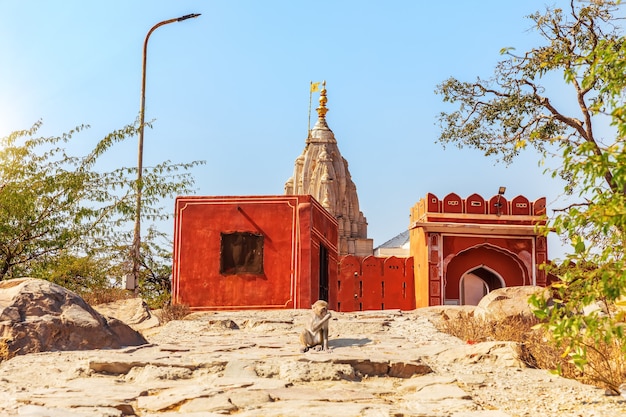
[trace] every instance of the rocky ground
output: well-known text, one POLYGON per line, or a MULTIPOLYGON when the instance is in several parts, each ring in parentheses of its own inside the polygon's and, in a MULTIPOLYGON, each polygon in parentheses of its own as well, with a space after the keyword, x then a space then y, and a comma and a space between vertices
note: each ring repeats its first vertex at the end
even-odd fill
POLYGON ((142 331, 149 344, 132 348, 38 353, 18 356, 0 363, 0 415, 65 417, 88 416, 209 416, 226 415, 249 416, 435 416, 466 417, 545 416, 613 417, 626 414, 626 399, 618 396, 606 396, 603 390, 552 375, 547 371, 525 368, 517 358, 515 344, 494 342, 471 345, 436 330, 432 322, 439 314, 434 309, 420 309, 411 312, 383 311, 352 313, 334 313, 331 322, 331 352, 299 352, 298 333, 310 312, 302 310, 196 313, 186 318, 142 331))

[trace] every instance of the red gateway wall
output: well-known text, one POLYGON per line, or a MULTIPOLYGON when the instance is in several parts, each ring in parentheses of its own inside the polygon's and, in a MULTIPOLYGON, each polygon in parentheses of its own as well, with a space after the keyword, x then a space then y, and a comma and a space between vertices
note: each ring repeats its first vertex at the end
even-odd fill
POLYGON ((545 197, 532 201, 521 195, 509 200, 502 193, 486 199, 475 193, 464 199, 452 192, 441 199, 429 192, 411 211, 411 252, 415 261, 415 295, 417 307, 446 304, 475 304, 488 292, 501 287, 531 285, 546 286, 547 278, 541 267, 548 259, 546 238, 537 227, 545 225, 546 203, 545 197))
POLYGON ((172 283, 172 299, 174 304, 186 304, 193 310, 295 308, 309 308, 312 303, 321 298, 328 299, 329 283, 336 281, 338 228, 336 220, 311 196, 279 196, 213 197, 177 197, 175 206, 174 257, 172 283))
POLYGON ((474 304, 487 292, 503 286, 546 285, 545 272, 538 267, 548 260, 546 238, 535 229, 535 225, 545 223, 545 197, 532 202, 520 195, 509 201, 500 195, 485 199, 475 193, 464 199, 452 193, 441 199, 430 193, 414 207, 411 214, 411 256, 406 258, 338 256, 338 222, 313 197, 300 195, 228 197, 178 197, 175 206, 174 256, 172 284, 173 304, 187 304, 192 310, 309 308, 318 299, 327 300, 331 309, 339 312, 393 309, 410 310, 429 305, 452 304, 474 304))
POLYGON ((336 282, 331 283, 331 296, 329 302, 331 308, 337 311, 353 311, 399 309, 407 311, 415 309, 413 258, 385 257, 358 257, 350 255, 340 258, 339 269, 336 282))

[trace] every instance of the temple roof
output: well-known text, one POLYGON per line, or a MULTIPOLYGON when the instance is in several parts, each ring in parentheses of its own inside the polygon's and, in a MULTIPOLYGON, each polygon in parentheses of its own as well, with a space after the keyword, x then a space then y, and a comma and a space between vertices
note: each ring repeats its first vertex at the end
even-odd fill
POLYGON ((377 247, 376 249, 381 248, 400 248, 407 244, 410 240, 410 235, 409 230, 405 230, 396 236, 390 239, 377 247))
POLYGON ((294 174, 285 184, 285 194, 310 194, 338 220, 340 239, 352 239, 367 238, 367 222, 359 208, 359 204, 356 186, 352 180, 348 167, 348 163, 341 155, 334 134, 327 124, 326 115, 328 111, 326 83, 324 82, 320 91, 319 104, 317 108, 318 118, 313 128, 309 131, 303 152, 295 161, 294 174))

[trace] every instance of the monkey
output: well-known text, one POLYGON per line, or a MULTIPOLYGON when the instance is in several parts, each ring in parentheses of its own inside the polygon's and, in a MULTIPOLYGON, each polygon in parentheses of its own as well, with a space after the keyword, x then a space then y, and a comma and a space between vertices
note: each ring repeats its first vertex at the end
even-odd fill
POLYGON ((313 347, 317 351, 323 350, 328 352, 329 321, 331 314, 328 310, 328 303, 323 300, 318 300, 311 307, 313 313, 307 326, 300 335, 300 341, 303 346, 301 350, 302 353, 306 352, 313 347))

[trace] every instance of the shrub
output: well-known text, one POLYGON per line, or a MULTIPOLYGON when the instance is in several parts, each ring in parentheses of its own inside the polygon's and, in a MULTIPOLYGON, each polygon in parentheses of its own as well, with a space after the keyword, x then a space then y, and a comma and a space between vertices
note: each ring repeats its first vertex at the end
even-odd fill
POLYGON ((136 297, 135 295, 127 290, 116 287, 99 287, 95 288, 82 290, 77 291, 78 295, 82 297, 89 305, 95 305, 108 303, 136 297))
POLYGON ((568 351, 564 344, 557 343, 548 331, 543 327, 538 319, 520 316, 514 316, 502 321, 491 321, 476 316, 471 312, 461 312, 459 315, 451 318, 444 313, 441 320, 436 324, 439 330, 452 335, 469 343, 477 343, 487 341, 510 341, 519 343, 521 348, 521 359, 528 367, 551 370, 565 377, 578 380, 583 383, 594 385, 618 393, 618 387, 626 378, 626 361, 622 352, 622 346, 614 340, 609 343, 589 344, 587 354, 587 366, 582 370, 574 364, 573 360, 568 360, 568 351))
POLYGON ((162 308, 158 314, 161 323, 165 323, 174 320, 178 320, 182 319, 189 314, 191 311, 188 305, 184 304, 173 305, 171 304, 167 304, 162 308))

